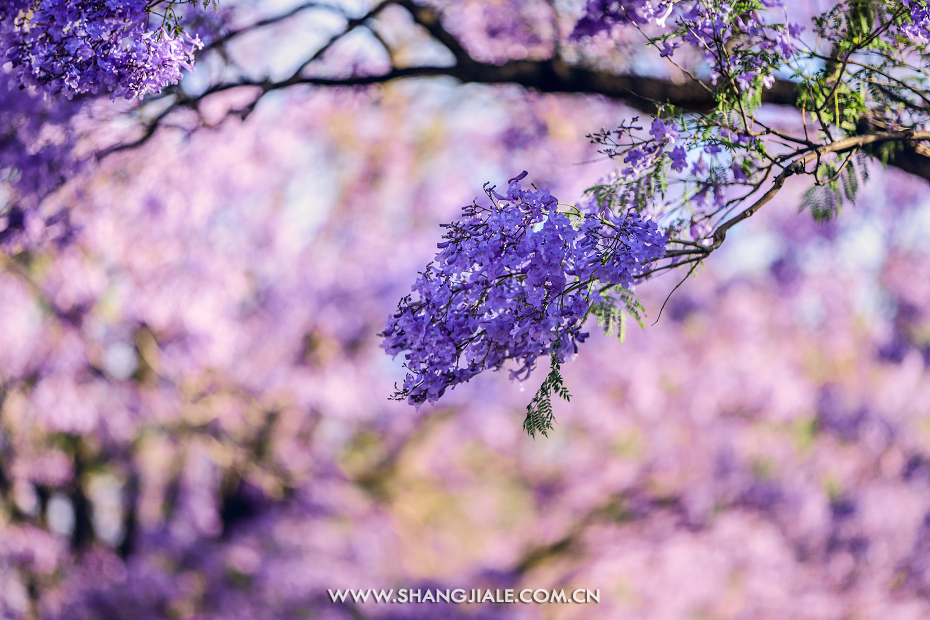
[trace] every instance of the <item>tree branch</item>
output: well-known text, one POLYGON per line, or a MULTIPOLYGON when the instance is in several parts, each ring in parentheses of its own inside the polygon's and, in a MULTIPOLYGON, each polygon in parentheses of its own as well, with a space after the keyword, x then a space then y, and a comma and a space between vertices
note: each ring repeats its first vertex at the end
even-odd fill
MULTIPOLYGON (((268 92, 301 85, 324 87, 364 87, 412 78, 435 77, 450 77, 462 83, 497 84, 513 84, 542 93, 557 93, 599 95, 618 101, 645 113, 654 113, 661 104, 671 104, 688 112, 707 112, 717 105, 714 86, 694 79, 681 82, 633 74, 619 74, 565 62, 558 56, 541 59, 512 60, 501 64, 488 63, 475 60, 461 42, 444 27, 441 12, 412 0, 380 0, 364 16, 349 19, 346 28, 332 37, 305 61, 295 73, 281 80, 240 78, 215 84, 196 96, 185 96, 181 93, 171 108, 146 125, 141 138, 129 144, 110 147, 103 154, 135 146, 147 140, 172 109, 198 107, 201 100, 217 93, 241 87, 257 87, 259 91, 249 109, 268 92), (393 67, 385 73, 332 78, 307 75, 306 68, 345 35, 374 17, 390 4, 402 7, 427 34, 451 52, 456 61, 452 66, 429 66, 393 67)), ((888 157, 888 164, 930 181, 930 150, 908 144, 888 157)), ((797 95, 799 83, 777 78, 772 86, 761 93, 762 103, 798 108, 797 95)), ((249 30, 279 23, 303 10, 324 7, 314 2, 307 2, 277 17, 266 19, 251 26, 234 31, 212 46, 220 45, 249 30)))
MULTIPOLYGON (((750 217, 775 196, 790 176, 804 173, 807 164, 820 158, 824 155, 831 153, 841 153, 871 145, 890 142, 913 142, 919 140, 930 140, 930 131, 905 130, 896 132, 878 132, 871 134, 849 137, 817 148, 795 160, 782 171, 774 180, 771 188, 754 203, 732 218, 720 225, 715 231, 713 236, 714 242, 708 249, 708 253, 720 247, 725 239, 727 231, 738 223, 750 217)), ((920 147, 911 146, 912 150, 915 154, 920 147)))
MULTIPOLYGON (((601 95, 622 102, 640 111, 654 113, 660 104, 669 103, 690 112, 706 112, 717 104, 701 82, 688 82, 678 83, 663 79, 629 74, 615 74, 572 65, 558 60, 516 60, 499 65, 475 61, 449 66, 422 66, 395 68, 383 74, 335 78, 295 76, 279 81, 243 80, 218 84, 194 99, 201 99, 215 93, 244 86, 260 87, 267 92, 302 84, 331 87, 347 87, 366 86, 419 77, 451 77, 463 83, 500 84, 514 84, 543 93, 556 93, 601 95)), ((786 80, 777 80, 772 88, 762 92, 762 102, 794 107, 796 98, 796 84, 786 80)))

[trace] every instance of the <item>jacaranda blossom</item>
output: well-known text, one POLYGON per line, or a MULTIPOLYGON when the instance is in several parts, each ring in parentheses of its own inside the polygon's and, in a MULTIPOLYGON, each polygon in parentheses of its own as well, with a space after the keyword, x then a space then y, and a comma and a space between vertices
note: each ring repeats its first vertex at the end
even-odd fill
POLYGON ((509 361, 516 363, 511 378, 526 379, 540 357, 551 355, 560 363, 577 352, 577 344, 584 341, 583 323, 592 305, 601 301, 601 290, 608 287, 629 288, 647 264, 662 257, 667 240, 654 222, 631 210, 619 215, 608 211, 599 213, 561 212, 557 199, 546 190, 524 189, 520 183, 527 173, 510 180, 506 195, 499 195, 493 186, 486 189, 492 206, 480 207, 476 203, 463 209, 463 219, 448 225, 435 260, 426 267, 412 288, 417 295, 404 297, 383 331, 383 348, 393 356, 403 353, 408 375, 395 396, 416 405, 437 400, 448 389, 488 369, 498 370, 509 361))

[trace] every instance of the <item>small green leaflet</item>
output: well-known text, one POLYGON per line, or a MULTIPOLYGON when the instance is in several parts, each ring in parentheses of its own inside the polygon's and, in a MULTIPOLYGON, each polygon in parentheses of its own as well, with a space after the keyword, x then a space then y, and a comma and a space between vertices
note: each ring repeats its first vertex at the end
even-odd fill
POLYGON ((616 333, 621 343, 625 340, 626 330, 626 313, 638 323, 640 327, 644 329, 645 308, 636 296, 631 291, 617 288, 613 290, 613 295, 606 295, 602 303, 590 307, 589 314, 595 316, 599 324, 607 334, 616 333))

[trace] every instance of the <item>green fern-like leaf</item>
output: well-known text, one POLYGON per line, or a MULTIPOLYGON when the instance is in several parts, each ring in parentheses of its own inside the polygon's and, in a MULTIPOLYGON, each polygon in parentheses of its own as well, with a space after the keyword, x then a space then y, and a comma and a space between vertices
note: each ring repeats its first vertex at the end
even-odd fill
POLYGON ((824 164, 820 170, 822 175, 828 177, 836 177, 827 183, 810 188, 802 197, 799 211, 809 210, 815 221, 822 222, 830 221, 839 215, 845 203, 855 203, 861 184, 868 181, 868 175, 865 155, 858 153, 847 163, 845 168, 837 174, 838 166, 834 163, 824 164))
POLYGON ((560 373, 560 364, 554 354, 551 359, 551 370, 527 407, 526 417, 522 426, 529 436, 535 438, 537 432, 547 437, 549 431, 553 429, 554 418, 551 401, 553 394, 569 402, 572 395, 564 385, 564 380, 560 373))
POLYGON ((627 314, 634 318, 640 327, 644 329, 646 315, 645 308, 635 294, 628 290, 624 289, 620 289, 617 293, 618 298, 627 314))
POLYGON ((807 191, 802 197, 800 208, 799 210, 809 210, 814 220, 821 223, 833 220, 840 213, 842 206, 842 202, 837 200, 836 193, 827 186, 814 186, 807 191))
POLYGON ((608 334, 616 334, 621 342, 625 340, 627 321, 626 314, 631 317, 644 329, 646 312, 644 307, 635 294, 628 290, 620 288, 615 288, 606 295, 602 302, 591 307, 588 312, 597 319, 598 324, 608 334))

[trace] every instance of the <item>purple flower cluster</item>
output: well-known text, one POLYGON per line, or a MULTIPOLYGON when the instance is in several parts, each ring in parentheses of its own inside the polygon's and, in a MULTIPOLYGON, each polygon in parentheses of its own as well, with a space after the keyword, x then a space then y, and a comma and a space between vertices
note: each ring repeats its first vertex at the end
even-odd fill
MULTIPOLYGON (((622 126, 613 131, 605 131, 591 136, 596 142, 607 146, 601 152, 613 158, 621 158, 625 165, 618 173, 628 182, 636 181, 655 171, 666 157, 670 160, 671 168, 680 173, 686 168, 689 153, 688 144, 694 142, 693 136, 686 135, 683 141, 682 134, 687 132, 671 117, 654 118, 649 131, 650 139, 638 143, 633 137, 633 130, 641 130, 642 126, 622 126)), ((702 151, 714 157, 723 151, 721 144, 731 143, 738 147, 748 147, 754 140, 744 133, 734 129, 720 128, 713 133, 713 142, 704 145, 702 151)), ((692 165, 690 172, 691 177, 704 177, 710 171, 702 155, 692 165)), ((734 172, 735 181, 746 181, 745 172, 734 172)))
POLYGON ((736 15, 730 3, 718 3, 712 12, 707 12, 703 4, 695 3, 690 9, 682 14, 679 22, 683 32, 682 40, 696 48, 704 50, 705 58, 715 69, 711 77, 714 82, 723 74, 730 76, 741 91, 752 90, 757 79, 761 78, 764 87, 771 87, 774 82, 771 66, 763 53, 772 53, 782 59, 789 59, 795 52, 794 40, 803 30, 795 24, 781 25, 767 25, 759 11, 751 11, 736 15), (734 44, 731 53, 725 53, 721 43, 729 41, 738 33, 743 40, 734 44))
POLYGON ((681 215, 677 210, 686 207, 694 224, 690 229, 692 241, 704 240, 711 231, 709 218, 726 208, 728 199, 727 187, 752 184, 758 173, 758 163, 754 154, 758 138, 735 128, 717 127, 708 131, 702 126, 689 123, 682 118, 661 111, 648 128, 648 139, 642 134, 647 127, 639 125, 637 117, 613 130, 606 130, 590 135, 592 141, 603 146, 599 152, 624 164, 590 190, 586 210, 601 211, 607 209, 632 208, 660 222, 668 222, 673 229, 672 221, 681 215), (668 197, 668 170, 676 171, 678 181, 685 181, 668 197))
POLYGON ((915 40, 921 43, 927 43, 930 39, 930 5, 924 0, 902 0, 902 4, 909 9, 910 22, 901 25, 899 29, 902 35, 915 40))
POLYGON ((448 225, 435 261, 428 265, 412 288, 419 298, 404 297, 383 333, 383 348, 394 356, 403 352, 408 373, 402 388, 395 396, 416 405, 438 400, 448 388, 467 381, 486 369, 499 370, 508 359, 518 362, 510 377, 522 380, 528 377, 540 356, 551 355, 560 363, 577 352, 577 345, 588 335, 580 330, 591 306, 601 301, 600 288, 609 286, 630 287, 645 265, 662 257, 667 240, 653 221, 642 219, 634 210, 618 215, 611 212, 569 215, 558 211, 558 201, 547 190, 523 189, 520 183, 526 172, 511 180, 505 196, 485 186, 492 206, 480 207, 477 203, 463 209, 463 219, 448 225))
POLYGON ((593 36, 610 29, 617 25, 634 23, 638 25, 655 24, 665 28, 665 23, 671 13, 675 2, 662 2, 654 3, 649 0, 627 0, 622 2, 618 0, 588 0, 585 9, 585 13, 577 23, 572 34, 573 38, 579 38, 593 36))
MULTIPOLYGON (((654 2, 650 0, 589 0, 584 14, 576 24, 572 35, 574 39, 590 37, 622 25, 653 26, 671 31, 655 41, 661 41, 661 56, 671 56, 681 45, 688 45, 702 51, 712 68, 712 81, 723 75, 728 76, 741 91, 751 90, 760 77, 763 87, 770 87, 774 81, 771 54, 774 58, 789 59, 796 50, 794 41, 803 29, 794 24, 768 24, 760 11, 735 10, 731 2, 714 2, 709 5, 702 2, 654 2), (739 34, 740 41, 727 50, 726 44, 739 34)), ((767 7, 782 6, 778 0, 767 0, 762 3, 767 7)))
POLYGON ((181 68, 192 70, 193 52, 201 46, 199 39, 187 37, 184 33, 171 33, 163 27, 155 28, 148 24, 154 4, 146 0, 11 0, 0 5, 0 64, 10 63, 15 81, 22 85, 35 87, 50 94, 62 94, 69 98, 82 93, 110 92, 113 98, 122 97, 130 99, 158 92, 167 85, 181 80, 181 68))
MULTIPOLYGON (((619 173, 631 181, 642 177, 654 169, 665 156, 667 147, 679 141, 681 137, 679 129, 670 119, 657 118, 651 123, 650 132, 651 140, 626 150, 623 159, 626 166, 619 173)), ((679 157, 683 159, 687 154, 680 145, 669 154, 674 158, 679 157)))

